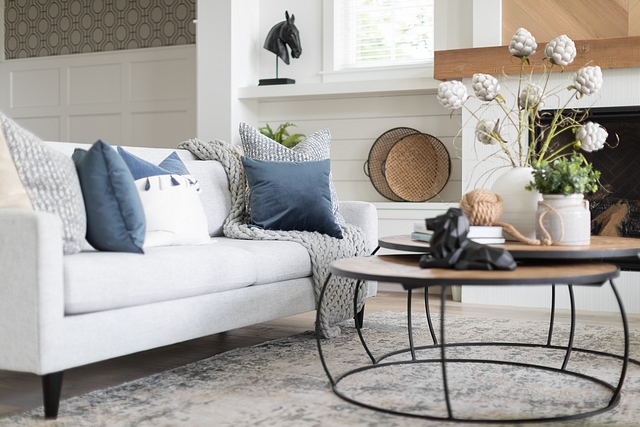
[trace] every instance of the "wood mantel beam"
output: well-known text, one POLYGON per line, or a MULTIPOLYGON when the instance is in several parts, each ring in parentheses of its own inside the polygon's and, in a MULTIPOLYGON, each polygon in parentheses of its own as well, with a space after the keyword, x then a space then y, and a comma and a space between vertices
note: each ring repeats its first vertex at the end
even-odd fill
MULTIPOLYGON (((497 46, 495 47, 460 49, 436 51, 434 61, 434 79, 439 80, 449 80, 470 77, 476 73, 484 73, 497 76, 503 73, 512 75, 518 73, 520 65, 519 59, 514 57, 510 54, 507 46, 497 46)), ((576 70, 586 65, 598 65, 603 69, 627 68, 640 67, 640 36, 629 36, 601 39, 575 40, 577 55, 573 63, 566 67, 565 71, 576 70)), ((541 72, 543 68, 542 61, 544 57, 543 51, 546 44, 539 44, 536 53, 530 57, 531 66, 527 66, 527 71, 541 72)), ((554 71, 561 71, 561 67, 554 66, 554 71)))

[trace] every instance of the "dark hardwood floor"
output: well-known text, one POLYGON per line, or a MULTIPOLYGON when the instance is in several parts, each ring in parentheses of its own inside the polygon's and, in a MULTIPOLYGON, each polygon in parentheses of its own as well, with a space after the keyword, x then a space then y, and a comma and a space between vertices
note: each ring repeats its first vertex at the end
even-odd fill
MULTIPOLYGON (((130 381, 197 361, 232 349, 250 346, 267 341, 304 332, 314 328, 315 312, 276 320, 209 336, 173 345, 134 354, 65 371, 62 393, 62 399, 130 381)), ((8 417, 42 405, 41 379, 37 375, 0 370, 0 418, 8 417)), ((465 304, 449 301, 447 307, 447 313, 473 316, 494 317, 508 317, 533 320, 548 320, 548 310, 465 304)), ((383 291, 367 302, 366 314, 381 310, 406 311, 406 294, 402 292, 389 292, 383 291)), ((578 317, 581 322, 606 325, 619 325, 619 315, 615 313, 581 312, 578 317)), ((433 313, 439 313, 439 302, 436 296, 430 295, 430 307, 433 313)), ((568 322, 568 311, 558 309, 556 317, 558 322, 568 322)), ((629 315, 629 322, 632 328, 640 326, 640 315, 629 315)), ((417 308, 423 299, 423 294, 415 293, 414 299, 417 308)))

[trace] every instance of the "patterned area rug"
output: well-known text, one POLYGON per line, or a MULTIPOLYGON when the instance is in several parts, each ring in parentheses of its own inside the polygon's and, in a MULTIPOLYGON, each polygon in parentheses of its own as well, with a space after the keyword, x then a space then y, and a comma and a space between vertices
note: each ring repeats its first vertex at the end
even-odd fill
MULTIPOLYGON (((319 359, 314 334, 308 333, 226 353, 157 375, 63 401, 58 421, 44 423, 41 408, 21 415, 0 420, 0 426, 371 426, 472 426, 477 424, 425 420, 388 414, 363 408, 340 399, 331 390, 319 359)), ((495 364, 451 363, 447 366, 453 413, 458 417, 487 417, 509 420, 517 417, 565 415, 606 405, 610 392, 600 385, 572 376, 534 369, 495 364)), ((345 378, 339 385, 340 392, 366 403, 419 414, 446 416, 440 367, 437 362, 370 369, 345 378)), ((479 318, 450 315, 446 317, 447 341, 493 341, 546 343, 547 323, 493 318, 479 318)), ((620 404, 611 411, 578 421, 557 423, 544 422, 526 425, 600 426, 604 425, 635 426, 640 418, 640 367, 630 364, 620 404)), ((374 356, 407 347, 406 316, 397 312, 379 312, 366 316, 364 334, 374 356)), ((490 347, 449 348, 448 354, 456 357, 481 358, 540 363, 555 367, 562 365, 564 353, 547 349, 490 347)), ((325 357, 333 374, 368 364, 368 359, 353 328, 346 323, 341 337, 324 342, 325 357)), ((622 353, 622 328, 578 325, 575 346, 622 353)), ((619 375, 621 363, 615 359, 574 352, 568 366, 569 370, 597 376, 607 382, 615 384, 619 375)), ((424 315, 414 314, 415 345, 429 345, 430 339, 424 315)), ((640 330, 631 329, 631 355, 640 358, 640 330)), ((568 325, 555 325, 554 344, 566 343, 568 334, 568 325)), ((419 359, 437 357, 437 352, 424 350, 416 354, 419 359)), ((409 354, 394 355, 393 360, 407 360, 409 354)), ((436 315, 433 319, 438 326, 440 318, 436 315)), ((505 425, 519 425, 515 421, 505 425)))

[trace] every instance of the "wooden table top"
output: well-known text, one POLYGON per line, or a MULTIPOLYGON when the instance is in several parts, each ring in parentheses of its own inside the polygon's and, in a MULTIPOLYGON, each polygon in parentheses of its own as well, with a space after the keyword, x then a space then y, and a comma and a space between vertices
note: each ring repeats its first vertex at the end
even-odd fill
MULTIPOLYGON (((636 238, 591 236, 591 243, 587 245, 576 245, 562 246, 558 245, 546 246, 534 246, 519 242, 513 242, 509 241, 504 244, 491 246, 508 250, 516 260, 535 259, 603 259, 626 258, 636 258, 640 263, 640 239, 636 238)), ((380 247, 390 249, 412 252, 429 253, 431 249, 429 243, 414 240, 408 235, 389 236, 380 238, 378 242, 380 247)))
POLYGON ((434 285, 512 285, 533 284, 537 285, 562 284, 585 285, 600 285, 606 281, 619 275, 619 268, 612 264, 597 262, 580 261, 544 264, 520 265, 513 271, 458 270, 452 269, 424 268, 419 267, 420 254, 404 254, 400 255, 381 255, 341 259, 333 262, 330 268, 331 273, 341 276, 364 280, 372 280, 403 283, 406 289, 434 285))

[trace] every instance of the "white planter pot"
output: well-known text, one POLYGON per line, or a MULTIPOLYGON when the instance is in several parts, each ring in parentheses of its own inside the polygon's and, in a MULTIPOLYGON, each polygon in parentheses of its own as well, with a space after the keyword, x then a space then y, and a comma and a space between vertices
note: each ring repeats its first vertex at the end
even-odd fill
MULTIPOLYGON (((501 222, 510 224, 515 227, 517 231, 525 237, 532 239, 536 239, 536 229, 535 227, 538 202, 543 199, 539 192, 526 190, 525 186, 533 181, 532 168, 512 168, 498 177, 491 188, 493 192, 501 196, 503 200, 503 212, 499 220, 501 222)), ((504 237, 508 240, 517 240, 505 232, 504 237)))
POLYGON ((573 194, 571 195, 544 195, 542 201, 538 204, 536 227, 536 235, 538 239, 543 240, 546 236, 540 225, 540 222, 556 245, 590 245, 591 218, 588 201, 584 199, 583 194, 573 194))

